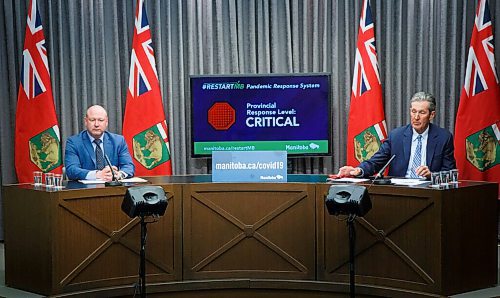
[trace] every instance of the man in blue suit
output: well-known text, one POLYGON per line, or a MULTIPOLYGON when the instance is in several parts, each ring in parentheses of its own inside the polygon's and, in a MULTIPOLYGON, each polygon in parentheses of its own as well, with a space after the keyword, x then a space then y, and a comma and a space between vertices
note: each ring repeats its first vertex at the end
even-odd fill
POLYGON ((374 174, 380 170, 389 160, 394 155, 396 156, 391 163, 389 169, 389 176, 415 178, 422 177, 429 178, 432 172, 454 169, 456 166, 454 156, 453 137, 450 132, 431 123, 435 116, 436 101, 433 95, 423 92, 418 92, 412 97, 410 110, 411 124, 397 128, 391 131, 387 139, 382 144, 379 150, 370 159, 363 162, 357 167, 347 166, 340 168, 339 172, 339 176, 369 176, 374 174))
POLYGON ((108 181, 112 180, 112 170, 119 179, 133 176, 135 168, 126 143, 123 136, 107 132, 108 120, 107 111, 101 106, 96 105, 89 107, 84 118, 86 129, 78 134, 67 138, 65 153, 65 163, 67 178, 73 180, 93 180, 98 179, 108 181), (110 169, 105 160, 107 155, 112 166, 110 169))

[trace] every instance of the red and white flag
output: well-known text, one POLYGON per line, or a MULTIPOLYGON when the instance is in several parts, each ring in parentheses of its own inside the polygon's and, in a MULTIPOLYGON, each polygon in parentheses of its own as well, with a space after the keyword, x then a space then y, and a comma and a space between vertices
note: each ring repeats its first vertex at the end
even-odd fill
POLYGON ((28 9, 27 22, 21 69, 16 115, 15 140, 15 165, 17 177, 19 183, 33 182, 33 171, 62 173, 62 159, 60 141, 60 134, 51 87, 50 74, 48 64, 48 58, 40 15, 38 11, 36 0, 31 0, 28 9))
POLYGON ((129 81, 123 127, 123 133, 133 158, 136 169, 135 176, 172 175, 171 159, 168 135, 168 129, 163 108, 161 92, 157 73, 150 28, 146 12, 144 0, 137 0, 130 68, 129 81))
POLYGON ((464 85, 462 89, 455 127, 455 156, 460 179, 489 181, 500 182, 500 131, 500 88, 498 76, 495 67, 492 20, 487 0, 479 0, 471 40, 467 62, 464 85))
POLYGON ((355 60, 349 115, 348 122, 347 145, 347 164, 354 166, 365 160, 371 158, 376 151, 380 148, 381 142, 387 138, 387 131, 382 96, 382 89, 380 81, 375 43, 375 32, 371 9, 369 0, 364 0, 361 14, 355 60))

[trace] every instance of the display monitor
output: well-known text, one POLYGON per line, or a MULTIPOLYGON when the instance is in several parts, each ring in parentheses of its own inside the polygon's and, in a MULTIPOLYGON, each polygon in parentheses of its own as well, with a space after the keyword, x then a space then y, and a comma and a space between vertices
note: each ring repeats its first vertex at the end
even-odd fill
POLYGON ((260 151, 265 150, 286 151, 289 156, 321 156, 330 154, 331 142, 331 128, 330 75, 323 73, 303 74, 231 75, 190 76, 191 104, 191 136, 193 157, 210 157, 213 151, 260 151))

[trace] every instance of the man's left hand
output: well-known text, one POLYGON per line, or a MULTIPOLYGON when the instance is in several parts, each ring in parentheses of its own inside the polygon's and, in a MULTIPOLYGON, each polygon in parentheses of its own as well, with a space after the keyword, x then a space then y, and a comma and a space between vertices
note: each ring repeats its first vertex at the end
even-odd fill
POLYGON ((417 175, 424 177, 428 179, 430 178, 431 174, 431 173, 430 169, 426 166, 419 166, 415 171, 417 175))

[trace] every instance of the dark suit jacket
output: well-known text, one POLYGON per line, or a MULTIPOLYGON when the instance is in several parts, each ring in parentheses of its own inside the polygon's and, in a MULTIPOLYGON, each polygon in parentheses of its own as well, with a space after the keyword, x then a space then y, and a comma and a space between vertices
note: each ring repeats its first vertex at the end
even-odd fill
MULTIPOLYGON (((77 135, 72 136, 67 139, 65 153, 65 163, 67 178, 73 180, 84 180, 89 171, 96 170, 96 160, 95 153, 86 129, 77 135)), ((129 176, 133 176, 135 168, 126 143, 123 136, 111 133, 106 131, 104 134, 103 145, 104 143, 104 152, 109 158, 112 165, 117 166, 119 170, 125 172, 129 176)))
MULTIPOLYGON (((374 174, 380 170, 391 157, 392 155, 396 155, 389 167, 389 176, 404 177, 407 171, 410 157, 411 145, 413 131, 411 124, 394 129, 390 132, 387 140, 381 146, 378 152, 373 155, 371 159, 363 162, 358 166, 364 170, 364 176, 369 176, 374 174)), ((426 163, 432 173, 444 170, 448 170, 456 168, 454 156, 453 136, 450 132, 431 123, 429 128, 426 152, 426 163)))

